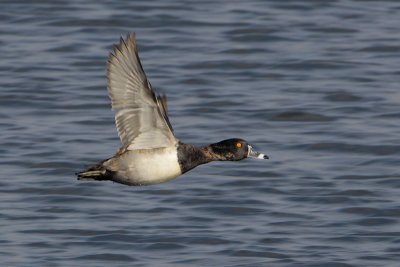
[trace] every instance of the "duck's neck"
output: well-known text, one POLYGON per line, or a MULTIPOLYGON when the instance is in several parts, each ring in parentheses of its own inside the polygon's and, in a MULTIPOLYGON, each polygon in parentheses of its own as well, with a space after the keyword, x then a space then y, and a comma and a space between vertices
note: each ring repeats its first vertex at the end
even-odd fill
POLYGON ((202 147, 198 147, 189 144, 185 144, 180 142, 178 148, 178 161, 183 174, 184 173, 194 168, 199 165, 207 163, 213 161, 217 161, 224 160, 223 157, 213 152, 210 146, 202 147))

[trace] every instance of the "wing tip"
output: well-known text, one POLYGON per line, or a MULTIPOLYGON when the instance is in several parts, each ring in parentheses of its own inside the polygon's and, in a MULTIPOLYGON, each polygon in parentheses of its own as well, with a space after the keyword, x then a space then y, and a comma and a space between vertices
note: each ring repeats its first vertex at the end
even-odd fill
POLYGON ((124 50, 127 50, 132 49, 137 52, 136 32, 129 32, 126 37, 126 39, 123 38, 123 36, 120 36, 119 44, 113 44, 112 48, 112 52, 110 52, 109 61, 114 57, 118 57, 119 52, 120 53, 123 54, 124 50))
POLYGON ((137 47, 136 36, 135 32, 128 32, 125 40, 121 35, 120 39, 120 43, 119 46, 122 47, 124 46, 127 49, 131 49, 135 51, 137 51, 137 47))
POLYGON ((128 43, 131 43, 136 44, 136 33, 134 32, 131 32, 127 33, 126 39, 128 43))

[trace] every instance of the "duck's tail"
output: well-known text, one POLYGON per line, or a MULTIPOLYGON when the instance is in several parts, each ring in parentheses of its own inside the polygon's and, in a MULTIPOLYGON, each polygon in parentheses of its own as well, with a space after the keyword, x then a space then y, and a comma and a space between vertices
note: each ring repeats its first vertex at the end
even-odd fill
POLYGON ((95 165, 84 171, 77 173, 76 174, 78 178, 77 177, 78 180, 87 181, 100 181, 109 180, 113 177, 112 176, 111 172, 106 169, 100 162, 99 164, 95 165))

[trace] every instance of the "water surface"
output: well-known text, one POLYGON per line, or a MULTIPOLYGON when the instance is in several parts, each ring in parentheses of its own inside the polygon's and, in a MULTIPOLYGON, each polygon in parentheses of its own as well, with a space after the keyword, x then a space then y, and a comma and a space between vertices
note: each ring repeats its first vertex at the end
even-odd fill
POLYGON ((397 266, 400 259, 400 208, 399 204, 400 116, 400 41, 399 28, 400 4, 396 1, 231 1, 227 2, 203 1, 73 1, 2 1, 0 11, 0 124, 1 134, 0 227, 0 258, 5 266, 397 266), (106 91, 106 61, 112 45, 120 36, 132 31, 137 33, 143 65, 154 88, 168 95, 170 119, 178 138, 187 143, 205 144, 233 137, 245 138, 259 151, 267 153, 271 160, 215 163, 200 167, 169 183, 148 187, 129 187, 109 182, 85 183, 76 181, 74 173, 99 160, 111 156, 120 145, 106 91))

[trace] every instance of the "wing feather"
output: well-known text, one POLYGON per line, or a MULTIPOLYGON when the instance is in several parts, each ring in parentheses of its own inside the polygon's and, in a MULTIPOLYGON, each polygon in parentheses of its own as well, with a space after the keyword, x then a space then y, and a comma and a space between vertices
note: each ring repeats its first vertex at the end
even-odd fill
POLYGON ((166 100, 166 96, 158 96, 148 80, 144 71, 138 55, 138 51, 134 33, 127 35, 126 41, 121 37, 119 45, 114 45, 113 51, 110 55, 108 61, 108 92, 112 104, 112 108, 115 112, 115 119, 116 125, 123 147, 130 150, 139 149, 148 149, 175 145, 177 141, 173 134, 173 130, 168 118, 166 100))

